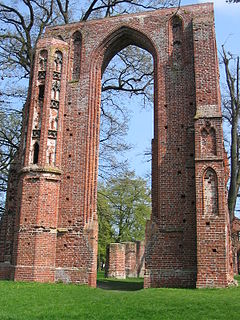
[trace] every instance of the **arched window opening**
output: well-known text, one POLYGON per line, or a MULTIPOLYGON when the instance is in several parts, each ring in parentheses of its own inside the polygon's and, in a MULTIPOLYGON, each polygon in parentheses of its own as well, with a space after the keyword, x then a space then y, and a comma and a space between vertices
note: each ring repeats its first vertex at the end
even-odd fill
POLYGON ((38 100, 43 101, 41 100, 45 100, 44 99, 45 85, 44 84, 40 84, 38 88, 39 88, 38 100))
POLYGON ((172 26, 173 30, 173 33, 182 32, 182 21, 180 17, 178 15, 174 15, 174 16, 171 21, 172 26))
MULTIPOLYGON (((145 222, 148 218, 151 212, 151 207, 152 203, 150 195, 151 176, 149 173, 147 180, 145 174, 151 172, 151 144, 153 136, 153 96, 154 82, 153 78, 154 70, 153 56, 146 50, 134 44, 138 42, 134 38, 132 43, 123 48, 121 43, 125 43, 125 39, 130 42, 131 33, 129 32, 110 48, 103 60, 102 75, 101 112, 100 119, 100 142, 98 180, 98 195, 101 200, 102 185, 103 177, 112 177, 116 174, 115 179, 109 179, 108 189, 112 196, 113 202, 109 201, 109 207, 127 207, 128 201, 132 201, 134 206, 141 206, 143 223, 140 226, 135 216, 136 212, 133 213, 134 221, 126 233, 122 233, 120 223, 112 223, 111 228, 116 231, 115 237, 116 241, 133 241, 133 239, 143 241, 145 234, 145 222), (144 202, 137 196, 141 189, 145 198, 144 202), (148 161, 144 161, 145 157, 144 152, 147 148, 148 152, 148 161), (134 149, 129 150, 129 145, 135 145, 134 149), (129 158, 129 166, 125 164, 129 158), (136 175, 131 171, 135 169, 136 175), (124 167, 124 170, 117 170, 124 167), (123 193, 126 196, 122 198, 123 193), (143 177, 142 181, 139 176, 143 177)), ((138 274, 142 274, 144 264, 141 259, 143 255, 144 249, 137 249, 142 252, 137 255, 138 259, 135 266, 130 266, 130 260, 132 255, 136 254, 136 243, 130 243, 133 247, 130 251, 126 249, 126 275, 133 273, 138 274)), ((101 253, 99 257, 99 265, 104 265, 105 258, 105 254, 101 253)), ((101 225, 99 223, 99 234, 102 235, 101 225)), ((120 213, 115 209, 116 217, 120 213)), ((90 218, 86 217, 87 222, 90 218)))
POLYGON ((200 139, 201 147, 201 155, 204 156, 215 156, 217 155, 216 140, 216 132, 214 128, 209 125, 207 126, 201 130, 201 141, 200 139))
POLYGON ((56 51, 55 53, 54 60, 54 71, 58 73, 61 73, 62 69, 62 53, 60 51, 56 51))
POLYGON ((60 97, 60 82, 58 81, 57 81, 53 82, 53 83, 51 95, 51 99, 55 101, 59 101, 60 97))
POLYGON ((72 80, 79 80, 80 72, 81 57, 82 39, 80 32, 75 32, 73 36, 73 61, 72 76, 72 80))
POLYGON ((47 60, 48 54, 47 50, 43 50, 40 52, 39 59, 39 71, 46 71, 47 65, 47 60))
POLYGON ((37 142, 35 142, 34 147, 33 160, 33 164, 38 164, 39 152, 39 143, 37 142))
POLYGON ((174 64, 179 63, 181 62, 182 58, 182 54, 183 34, 183 24, 181 19, 179 16, 175 15, 170 21, 170 32, 169 36, 170 42, 170 53, 172 57, 172 61, 174 64))
POLYGON ((64 38, 60 35, 58 35, 57 38, 63 41, 64 41, 64 38))
POLYGON ((204 215, 217 215, 218 213, 218 185, 216 172, 211 168, 208 168, 205 172, 203 178, 203 203, 204 215))

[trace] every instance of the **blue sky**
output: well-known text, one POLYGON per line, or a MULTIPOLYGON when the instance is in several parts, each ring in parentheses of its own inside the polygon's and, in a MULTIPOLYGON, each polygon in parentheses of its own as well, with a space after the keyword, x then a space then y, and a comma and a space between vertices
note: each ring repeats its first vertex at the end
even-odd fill
MULTIPOLYGON (((213 0, 214 6, 215 16, 216 34, 217 42, 219 49, 223 43, 226 47, 233 52, 240 54, 240 4, 230 4, 223 0, 213 0)), ((183 4, 187 3, 188 5, 189 1, 183 1, 183 4)), ((201 3, 198 0, 194 3, 201 3)), ((210 2, 208 1, 201 1, 202 2, 210 2)))
MULTIPOLYGON (((146 163, 143 158, 143 153, 146 148, 150 148, 151 144, 153 126, 152 125, 153 120, 152 119, 153 116, 152 111, 136 108, 132 110, 132 118, 129 127, 128 141, 136 147, 130 152, 129 151, 128 157, 131 168, 135 170, 137 174, 143 176, 147 173, 151 173, 151 163, 146 163)), ((214 3, 215 18, 216 34, 218 50, 221 50, 221 45, 224 44, 227 50, 239 55, 240 53, 240 4, 229 4, 222 0, 215 0, 214 3)), ((186 5, 203 2, 211 2, 209 1, 196 1, 182 0, 182 5, 186 5)), ((220 65, 221 78, 219 82, 224 83, 224 76, 223 69, 220 65)))

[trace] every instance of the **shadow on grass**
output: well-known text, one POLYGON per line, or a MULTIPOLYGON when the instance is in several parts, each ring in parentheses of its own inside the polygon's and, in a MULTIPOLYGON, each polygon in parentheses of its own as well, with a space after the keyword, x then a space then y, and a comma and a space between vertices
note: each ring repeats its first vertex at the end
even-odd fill
POLYGON ((126 291, 135 291, 143 289, 143 281, 134 282, 129 279, 129 282, 128 280, 120 281, 122 280, 118 280, 100 279, 102 280, 97 280, 97 287, 105 290, 109 290, 126 291))

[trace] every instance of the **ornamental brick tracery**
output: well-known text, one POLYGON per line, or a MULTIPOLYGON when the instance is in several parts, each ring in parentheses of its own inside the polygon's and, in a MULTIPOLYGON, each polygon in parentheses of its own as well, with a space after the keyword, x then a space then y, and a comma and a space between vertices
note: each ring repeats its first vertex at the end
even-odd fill
POLYGON ((219 77, 214 28, 213 4, 200 4, 177 9, 168 9, 71 24, 47 29, 43 38, 38 41, 30 94, 24 112, 21 148, 12 168, 8 189, 6 212, 0 223, 0 279, 7 279, 48 282, 60 281, 96 285, 98 221, 96 208, 101 88, 101 76, 113 56, 128 45, 135 45, 152 53, 154 64, 154 137, 152 143, 152 216, 146 227, 144 287, 225 287, 233 282, 229 221, 227 209, 226 188, 227 171, 223 144, 219 84, 219 77))

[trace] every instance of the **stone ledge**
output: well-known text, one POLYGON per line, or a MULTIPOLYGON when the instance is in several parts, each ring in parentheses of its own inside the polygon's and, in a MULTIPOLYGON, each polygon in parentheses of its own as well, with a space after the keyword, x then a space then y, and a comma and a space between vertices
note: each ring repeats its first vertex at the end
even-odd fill
POLYGON ((200 106, 197 106, 196 109, 196 114, 194 118, 195 120, 209 118, 222 118, 222 115, 218 105, 204 105, 200 106))
POLYGON ((19 174, 30 173, 48 173, 53 174, 60 175, 62 174, 62 170, 58 169, 60 168, 52 167, 42 167, 35 165, 30 165, 32 166, 23 167, 19 172, 19 174))
POLYGON ((214 162, 212 161, 217 162, 223 162, 223 158, 221 157, 207 157, 203 158, 203 157, 201 158, 195 158, 195 162, 205 162, 203 161, 211 162, 209 161, 214 162))

